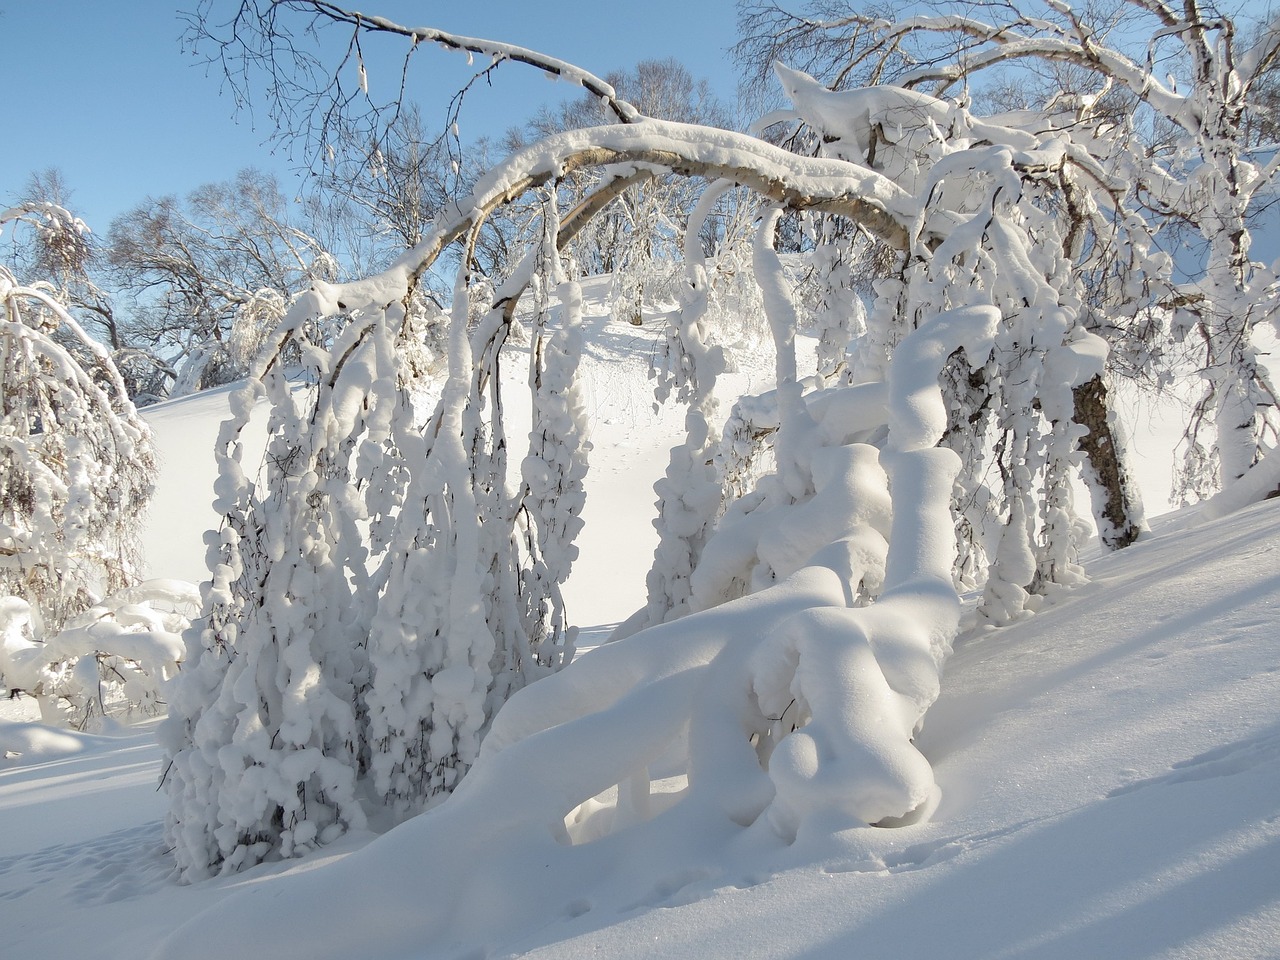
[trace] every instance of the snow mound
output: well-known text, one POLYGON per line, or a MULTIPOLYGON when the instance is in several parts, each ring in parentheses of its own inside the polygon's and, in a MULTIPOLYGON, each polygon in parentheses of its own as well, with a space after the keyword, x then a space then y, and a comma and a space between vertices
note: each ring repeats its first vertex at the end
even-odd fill
POLYGON ((0 720, 0 769, 43 762, 54 758, 78 754, 112 743, 111 738, 55 728, 38 723, 0 720))

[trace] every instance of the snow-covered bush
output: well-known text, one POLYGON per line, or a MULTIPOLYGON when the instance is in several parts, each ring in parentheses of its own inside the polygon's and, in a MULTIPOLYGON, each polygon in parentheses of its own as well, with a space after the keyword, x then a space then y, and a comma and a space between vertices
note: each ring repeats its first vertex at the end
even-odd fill
POLYGON ((612 275, 610 294, 610 310, 614 320, 640 326, 645 322, 646 309, 658 314, 671 305, 677 295, 679 279, 682 272, 680 263, 645 255, 637 257, 635 262, 628 262, 612 275))
MULTIPOLYGON (((105 596, 136 582, 139 557, 138 525, 153 490, 155 459, 149 430, 130 400, 121 376, 104 348, 87 335, 45 283, 22 283, 8 268, 0 265, 0 516, 0 596, 15 596, 29 603, 39 633, 56 634, 66 622, 105 596)), ((75 233, 84 227, 62 209, 46 204, 0 212, 0 227, 23 220, 75 233)))
POLYGON ((178 581, 152 580, 127 588, 69 619, 56 634, 41 635, 32 607, 18 597, 0 597, 0 685, 36 697, 44 723, 89 731, 108 720, 161 714, 167 705, 167 685, 177 673, 185 649, 181 636, 200 604, 195 587, 178 581))

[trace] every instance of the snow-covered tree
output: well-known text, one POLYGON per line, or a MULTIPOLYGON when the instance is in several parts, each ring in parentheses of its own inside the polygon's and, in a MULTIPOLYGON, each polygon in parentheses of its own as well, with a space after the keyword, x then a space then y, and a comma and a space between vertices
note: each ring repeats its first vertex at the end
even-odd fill
POLYGON ((168 828, 183 876, 190 880, 271 857, 297 855, 364 821, 363 798, 395 817, 418 811, 450 792, 473 761, 496 709, 513 691, 567 662, 573 641, 558 592, 573 559, 587 446, 573 373, 578 355, 571 284, 560 331, 536 324, 531 379, 543 415, 522 465, 523 484, 514 488, 508 478, 497 365, 522 291, 532 283, 546 291, 563 273, 556 246, 632 181, 624 176, 561 221, 549 213, 549 240, 480 303, 461 272, 450 319, 448 380, 437 408, 424 425, 415 414, 411 340, 418 334, 416 278, 452 239, 476 234, 482 215, 428 235, 424 259, 367 282, 334 287, 320 282, 294 304, 264 350, 219 440, 222 474, 218 506, 227 520, 209 555, 213 576, 202 617, 188 637, 187 667, 173 699, 164 739, 171 758, 166 774, 173 809, 168 828), (255 485, 241 474, 239 436, 255 400, 264 395, 272 405, 266 476, 255 485), (301 355, 314 367, 312 392, 296 395, 281 362, 301 337, 301 355), (304 340, 314 321, 342 310, 351 318, 327 351, 304 340))
MULTIPOLYGON (((683 840, 648 826, 669 804, 688 804, 717 836, 789 841, 808 831, 907 824, 927 815, 937 795, 930 766, 914 745, 960 622, 957 582, 985 586, 982 612, 995 624, 1022 616, 1051 585, 1075 582, 1077 531, 1066 481, 1081 439, 1077 392, 1103 371, 1107 344, 1090 329, 1080 232, 1129 209, 1077 129, 1046 114, 983 118, 960 102, 900 87, 831 92, 798 71, 778 70, 791 105, 786 118, 813 131, 814 157, 744 134, 640 117, 591 75, 528 50, 396 24, 318 3, 243 3, 236 23, 278 38, 281 14, 299 9, 350 30, 350 67, 367 86, 361 42, 373 32, 475 52, 493 63, 507 57, 580 81, 628 122, 554 133, 498 164, 383 274, 347 284, 312 283, 269 339, 220 439, 222 534, 210 545, 213 577, 166 730, 169 836, 186 879, 308 850, 367 820, 429 810, 421 833, 482 871, 498 849, 536 851, 527 862, 563 866, 573 845, 607 837, 648 849, 650 863, 681 864, 683 840), (660 391, 688 402, 687 431, 661 486, 661 547, 639 631, 567 665, 573 637, 558 591, 572 559, 587 451, 575 381, 577 289, 566 279, 565 248, 624 191, 654 174, 709 182, 683 229, 685 270, 658 377, 660 391), (775 390, 739 401, 719 437, 713 391, 724 362, 705 323, 715 290, 713 256, 699 244, 710 209, 731 189, 759 198, 749 269, 777 356, 775 390), (402 356, 423 279, 454 243, 460 248, 448 325, 448 373, 435 412, 415 420, 402 356), (820 213, 845 227, 822 230, 824 367, 802 379, 794 349, 800 318, 777 238, 786 213, 820 213), (499 370, 521 297, 532 307, 530 390, 538 418, 513 479, 499 370), (494 282, 474 269, 478 236, 496 210, 523 197, 538 211, 537 238, 494 282), (835 310, 853 286, 841 269, 858 234, 886 250, 867 314, 835 310), (256 399, 268 399, 272 438, 263 482, 251 484, 239 468, 241 430, 256 399), (285 380, 283 358, 309 324, 341 311, 349 320, 331 344, 296 346, 312 370, 305 393, 285 380), (598 171, 600 187, 562 215, 557 187, 580 171, 598 171), (763 433, 773 448, 764 471, 745 466, 763 433), (444 799, 466 772, 465 802, 444 799)), ((425 908, 442 917, 471 889, 448 878, 425 908)), ((334 950, 359 941, 335 923, 334 950)))
MULTIPOLYGON (((11 258, 15 275, 41 278, 51 285, 58 300, 66 306, 86 330, 103 342, 119 366, 121 352, 128 345, 122 318, 116 310, 111 291, 102 286, 102 248, 89 229, 67 230, 53 222, 27 231, 11 231, 7 239, 13 248, 11 258)), ((56 167, 31 174, 18 199, 18 206, 41 207, 48 204, 71 212, 73 191, 62 171, 56 167)))
POLYGON ((128 397, 123 380, 106 350, 86 334, 68 310, 69 280, 85 247, 86 226, 64 209, 50 203, 30 203, 0 213, 0 229, 25 223, 40 233, 41 265, 53 271, 54 280, 20 281, 7 266, 0 266, 0 563, 0 686, 36 696, 45 720, 85 729, 122 705, 155 713, 163 702, 162 688, 181 658, 178 618, 150 608, 150 600, 175 596, 176 588, 150 593, 137 588, 140 564, 139 527, 153 488, 155 460, 150 433, 128 397))
MULTIPOLYGON (((0 304, 4 305, 0 341, 0 594, 25 599, 38 619, 37 631, 56 633, 65 622, 107 595, 136 582, 139 570, 139 525, 153 488, 155 464, 150 432, 131 402, 119 373, 105 349, 86 334, 56 295, 56 288, 41 278, 25 282, 0 265, 0 304)), ((38 203, 0 212, 0 228, 26 222, 38 230, 66 237, 54 245, 72 245, 85 231, 84 225, 60 207, 38 203)))
MULTIPOLYGON (((789 12, 773 4, 742 4, 739 19, 746 33, 737 51, 761 75, 775 57, 793 58, 836 84, 885 80, 938 95, 951 90, 967 91, 979 78, 1031 63, 1070 67, 1079 90, 1058 89, 1058 105, 1074 103, 1086 113, 1113 93, 1111 108, 1100 112, 1106 131, 1080 113, 1080 125, 1095 127, 1094 142, 1076 138, 1123 187, 1106 186, 1146 209, 1153 233, 1164 223, 1188 224, 1202 238, 1203 260, 1175 290, 1162 283, 1146 294, 1174 312, 1174 335, 1197 345, 1204 392, 1188 430, 1189 453, 1203 465, 1195 472, 1210 486, 1235 481, 1259 459, 1275 429, 1275 392, 1252 344, 1253 327, 1273 316, 1275 267, 1250 260, 1249 217, 1270 195, 1280 161, 1273 152, 1257 152, 1245 134, 1280 60, 1280 32, 1272 19, 1247 32, 1243 19, 1199 0, 1173 5, 1160 0, 1128 0, 1106 7, 1047 0, 1033 11, 1013 5, 995 5, 975 11, 958 3, 940 12, 891 19, 851 10, 814 9, 811 16, 789 12), (1214 441, 1198 440, 1200 427, 1213 423, 1214 441)), ((1096 386, 1077 396, 1082 416, 1101 399, 1096 386)))
POLYGON ((270 305, 298 293, 312 278, 333 279, 340 271, 334 257, 296 223, 297 218, 273 177, 251 169, 240 172, 231 182, 201 186, 183 199, 172 196, 147 200, 114 221, 108 232, 106 254, 119 295, 132 303, 132 317, 127 329, 131 342, 165 359, 173 374, 169 395, 180 395, 243 377, 254 342, 266 333, 257 323, 271 324, 281 311, 270 305))
MULTIPOLYGON (((252 493, 229 465, 225 487, 251 499, 228 513, 232 535, 214 583, 231 583, 231 600, 214 600, 195 660, 225 663, 222 680, 190 686, 214 704, 194 707, 170 741, 174 798, 170 827, 188 876, 301 849, 359 821, 356 790, 366 749, 380 790, 398 804, 444 789, 475 760, 476 745, 499 702, 528 678, 545 619, 510 616, 513 599, 562 575, 578 499, 572 374, 572 347, 535 349, 534 405, 548 413, 523 464, 524 490, 513 498, 504 477, 505 443, 495 366, 514 302, 528 282, 554 283, 568 227, 602 209, 604 199, 590 198, 562 224, 549 207, 545 240, 494 294, 489 319, 474 325, 468 271, 460 269, 454 297, 448 382, 422 439, 396 440, 407 479, 388 553, 387 581, 361 580, 370 558, 357 557, 338 517, 370 515, 366 450, 385 450, 398 401, 389 369, 372 365, 403 328, 403 302, 449 241, 473 239, 489 210, 585 166, 644 164, 747 185, 774 202, 757 239, 755 265, 778 354, 778 469, 742 525, 725 529, 734 557, 757 556, 757 568, 732 577, 754 589, 793 578, 833 538, 855 552, 837 565, 862 603, 901 589, 906 610, 914 608, 918 578, 945 583, 954 617, 951 549, 936 542, 935 526, 948 527, 954 453, 932 450, 946 425, 908 398, 938 395, 937 376, 961 346, 975 366, 984 363, 1008 305, 1001 291, 960 280, 971 302, 948 304, 915 296, 917 336, 905 329, 889 371, 905 369, 902 400, 847 421, 848 409, 833 396, 822 421, 804 397, 794 358, 795 319, 772 247, 773 226, 783 205, 844 215, 906 252, 933 256, 946 290, 946 242, 963 248, 985 221, 944 209, 922 220, 917 195, 880 173, 841 158, 804 159, 752 138, 677 123, 650 121, 561 133, 517 155, 480 182, 470 203, 441 223, 391 271, 367 283, 316 287, 290 310, 283 332, 343 303, 354 318, 317 372, 318 396, 304 416, 280 387, 267 391, 277 412, 279 479, 252 493), (924 536, 931 550, 883 567, 875 543, 924 536), (337 649, 312 642, 320 625, 352 627, 337 649), (888 497, 923 499, 927 521, 907 507, 889 524, 888 497), (367 650, 369 693, 363 700, 351 651, 367 650), (345 697, 349 705, 332 727, 326 711, 345 697), (296 670, 315 688, 294 699, 296 670), (373 737, 361 744, 362 702, 373 737), (326 612, 330 602, 371 614, 326 612), (211 792, 204 778, 210 769, 224 784, 211 792), (523 523, 529 523, 528 553, 519 549, 523 523), (886 491, 885 468, 898 480, 891 495, 886 491), (306 592, 324 578, 323 599, 306 592), (774 548, 765 532, 786 530, 774 548), (292 703, 310 720, 289 719, 292 703), (887 437, 885 452, 867 441, 887 437), (222 797, 213 811, 203 799, 222 797)), ((906 766, 890 775, 892 796, 849 810, 874 820, 906 815, 926 801, 932 787, 908 737, 936 689, 936 669, 954 626, 907 627, 910 616, 865 651, 903 644, 933 664, 927 671, 881 664, 912 705, 891 737, 906 766)), ((794 742, 767 723, 759 732, 779 792, 778 829, 791 832, 832 793, 807 789, 796 748, 832 737, 822 754, 850 749, 874 728, 844 715, 849 696, 814 687, 794 716, 808 732, 794 742)), ((1034 185, 1061 153, 1016 131, 1000 131, 1017 145, 958 154, 997 192, 1034 185)), ((1058 304, 1059 320, 1042 332, 1043 346, 1018 371, 1053 352, 1075 350, 1069 312, 1058 304)), ((691 575, 703 609, 728 599, 705 552, 691 575)), ((715 378, 714 354, 698 346, 696 285, 684 348, 706 380, 715 378)), ((1003 281, 1055 309, 1053 284, 1032 291, 1037 271, 1019 261, 1003 281)), ((836 760, 832 775, 860 797, 859 778, 880 776, 836 760)), ((790 673, 759 689, 764 718, 790 682, 790 673)), ((1074 369, 1045 374, 1042 392, 1073 385, 1074 369)), ((992 255, 1019 254, 1034 233, 1024 229, 992 255)), ((765 645, 797 643, 805 630, 780 627, 765 645)), ((562 336, 573 337, 574 290, 568 287, 562 336)), ((786 600, 777 615, 809 617, 786 600)), ((862 384, 859 396, 874 397, 884 388, 862 384)))

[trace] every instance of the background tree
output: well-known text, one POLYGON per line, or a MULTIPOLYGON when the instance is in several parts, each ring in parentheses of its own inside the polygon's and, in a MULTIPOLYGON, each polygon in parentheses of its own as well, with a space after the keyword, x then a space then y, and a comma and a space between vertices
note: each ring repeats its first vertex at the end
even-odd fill
MULTIPOLYGON (((683 221, 697 201, 698 189, 683 177, 662 176, 647 179, 627 189, 579 234, 569 252, 580 276, 612 274, 614 315, 633 323, 641 323, 646 299, 673 301, 680 270, 683 221)), ((605 80, 644 116, 729 129, 734 125, 731 112, 712 92, 706 79, 696 80, 686 67, 671 59, 640 61, 633 70, 609 73, 605 80)), ((609 122, 614 117, 608 106, 589 93, 554 110, 545 108, 521 131, 511 130, 503 145, 508 153, 526 147, 528 139, 609 122)), ((567 208, 580 201, 602 182, 595 171, 580 171, 561 185, 562 203, 567 208)), ((708 240, 722 221, 708 217, 708 240)))
POLYGON ((254 332, 253 326, 235 322, 244 310, 253 315, 269 293, 287 299, 313 279, 335 279, 339 268, 334 258, 299 225, 299 216, 273 176, 254 170, 243 170, 230 182, 203 186, 182 199, 173 196, 150 200, 118 218, 109 228, 106 254, 117 289, 131 301, 130 335, 136 343, 169 360, 176 376, 171 390, 176 396, 244 376, 244 344, 235 344, 237 335, 254 332))
POLYGON ((886 80, 930 92, 964 91, 986 75, 1005 76, 1024 63, 1038 64, 1062 77, 1064 64, 1078 85, 1081 74, 1094 78, 1092 88, 1077 89, 1089 106, 1113 90, 1131 107, 1121 125, 1099 143, 1105 152, 1123 146, 1122 154, 1099 159, 1133 188, 1129 199, 1147 212, 1153 234, 1168 223, 1187 223, 1202 236, 1202 258, 1176 290, 1156 291, 1155 298, 1174 310, 1173 335, 1197 345, 1204 392, 1192 415, 1187 435, 1189 474, 1181 485, 1192 497, 1240 477, 1260 457, 1275 429, 1275 392, 1251 342, 1252 328, 1273 314, 1272 268, 1251 262, 1248 220, 1259 204, 1267 201, 1280 161, 1273 153, 1250 156, 1245 134, 1265 116, 1266 87, 1280 57, 1280 34, 1273 20, 1254 27, 1196 0, 1175 7, 1160 0, 1127 0, 1110 6, 1046 3, 1033 16, 1010 5, 985 6, 976 17, 966 8, 898 19, 817 4, 802 16, 773 4, 743 3, 739 9, 743 37, 736 50, 757 79, 774 58, 800 57, 837 86, 886 80), (1213 443, 1199 440, 1202 425, 1215 427, 1213 443))
MULTIPOLYGON (((119 292, 114 286, 101 241, 85 225, 73 234, 46 226, 15 232, 9 237, 12 260, 19 274, 41 278, 53 285, 56 297, 89 332, 106 345, 131 397, 140 405, 166 395, 175 372, 169 363, 132 339, 128 312, 119 305, 119 292)), ((18 201, 23 206, 50 204, 69 211, 73 193, 60 169, 53 168, 32 174, 18 201)), ((62 345, 90 368, 95 364, 75 338, 63 332, 54 332, 62 345)))
POLYGON ((346 270, 355 275, 370 272, 419 242, 447 203, 465 193, 476 171, 458 162, 458 150, 448 131, 430 131, 417 104, 407 102, 389 125, 380 143, 356 142, 354 130, 343 136, 327 163, 304 186, 304 203, 310 231, 326 249, 340 256, 346 270))
MULTIPOLYGON (((36 612, 35 630, 53 634, 69 619, 105 596, 137 582, 140 567, 138 527, 152 490, 156 467, 148 428, 140 418, 107 351, 88 335, 57 296, 57 285, 39 280, 21 282, 8 267, 0 267, 0 300, 3 304, 0 332, 0 556, 0 594, 21 598, 36 612)), ((83 248, 84 224, 53 203, 15 207, 0 214, 0 227, 25 223, 42 232, 41 246, 48 251, 62 251, 64 262, 83 248)))
POLYGON ((353 146, 366 161, 396 144, 395 130, 412 101, 409 93, 414 67, 426 49, 442 48, 466 54, 469 67, 475 54, 484 58, 450 100, 442 130, 453 137, 442 141, 456 151, 451 161, 461 164, 461 150, 454 127, 468 91, 506 63, 523 64, 578 85, 607 104, 615 119, 629 123, 641 116, 632 105, 619 98, 610 83, 573 64, 514 44, 459 36, 430 27, 405 26, 383 17, 356 12, 325 0, 244 0, 228 4, 225 17, 214 0, 202 0, 189 16, 183 42, 224 76, 238 105, 252 109, 255 83, 263 77, 270 78, 260 97, 280 139, 301 144, 310 167, 316 173, 345 147, 353 146), (383 52, 393 45, 401 62, 393 82, 370 88, 365 51, 377 45, 383 52), (302 38, 334 39, 343 53, 332 63, 302 38))
MULTIPOLYGON (((45 225, 9 238, 12 244, 26 238, 25 250, 20 246, 14 250, 13 264, 27 276, 40 277, 55 285, 58 299, 66 305, 88 331, 99 334, 113 355, 125 347, 126 338, 109 292, 100 286, 103 261, 100 245, 87 226, 72 232, 45 225)), ((73 192, 61 170, 50 168, 31 174, 18 199, 19 205, 50 204, 71 211, 73 192)))

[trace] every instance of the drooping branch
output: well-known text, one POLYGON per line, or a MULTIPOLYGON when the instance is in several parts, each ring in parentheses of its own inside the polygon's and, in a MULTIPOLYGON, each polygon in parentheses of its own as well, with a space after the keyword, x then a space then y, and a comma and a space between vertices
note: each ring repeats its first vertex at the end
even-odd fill
POLYGON ((453 128, 467 92, 505 62, 521 63, 580 86, 603 102, 623 124, 642 119, 635 107, 618 97, 613 87, 596 75, 569 62, 530 49, 498 41, 458 35, 430 27, 411 27, 323 0, 242 0, 229 19, 219 23, 214 17, 214 0, 201 0, 195 13, 183 15, 188 25, 182 40, 208 65, 221 70, 238 108, 249 109, 257 97, 250 90, 262 82, 268 113, 281 139, 303 141, 309 164, 316 167, 329 163, 343 144, 354 144, 374 159, 411 102, 409 70, 415 53, 425 44, 432 44, 488 60, 451 98, 438 144, 450 140, 450 152, 461 150, 453 128), (388 95, 377 99, 371 93, 363 40, 373 35, 403 38, 408 44, 388 95), (332 65, 298 37, 326 26, 351 31, 345 45, 332 65))
POLYGON ((314 12, 317 16, 348 25, 358 32, 384 33, 408 38, 412 44, 410 54, 419 43, 429 42, 453 50, 490 57, 493 65, 506 61, 522 63, 581 86, 587 91, 605 102, 620 122, 630 123, 642 118, 635 107, 618 97, 613 87, 601 78, 573 64, 531 49, 498 41, 457 35, 429 27, 406 27, 383 17, 349 10, 323 0, 277 0, 272 5, 286 6, 314 12))
MULTIPOLYGON (((748 187, 783 207, 840 214, 854 220, 875 236, 899 249, 905 249, 918 204, 906 191, 879 173, 843 161, 802 158, 749 136, 696 125, 648 120, 641 124, 591 128, 554 135, 514 155, 482 179, 471 196, 456 204, 424 239, 379 276, 338 286, 317 281, 296 303, 259 353, 264 359, 253 375, 260 378, 278 361, 283 345, 314 317, 347 311, 356 305, 385 304, 406 297, 449 245, 463 238, 501 206, 553 180, 588 167, 653 168, 675 174, 728 180, 748 187)), ((589 201, 580 221, 576 210, 568 219, 584 224, 613 198, 603 194, 589 201)), ((378 322, 376 310, 352 321, 358 325, 378 322)))
MULTIPOLYGON (((529 251, 521 263, 495 292, 492 311, 473 348, 478 355, 493 358, 504 343, 521 298, 527 289, 537 268, 537 249, 529 251)), ((567 215, 561 219, 555 242, 557 249, 562 251, 590 224, 591 220, 629 188, 654 176, 653 170, 637 169, 607 180, 601 187, 586 197, 567 215)), ((492 362, 477 364, 475 390, 477 395, 484 390, 485 381, 493 367, 492 362)))

